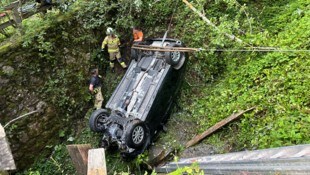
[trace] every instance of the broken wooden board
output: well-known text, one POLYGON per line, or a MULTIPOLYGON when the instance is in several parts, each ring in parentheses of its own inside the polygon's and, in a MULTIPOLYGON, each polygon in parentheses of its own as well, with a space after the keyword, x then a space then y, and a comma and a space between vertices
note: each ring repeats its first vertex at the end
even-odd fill
POLYGON ((87 175, 107 175, 106 161, 105 158, 105 152, 104 148, 101 148, 97 149, 92 149, 88 151, 88 168, 87 175))
POLYGON ((3 170, 5 171, 10 170, 15 170, 16 168, 12 153, 11 154, 11 149, 10 149, 8 141, 7 143, 6 135, 4 129, 0 123, 0 126, 0 160, 0 171, 3 170))
POLYGON ((187 148, 194 145, 206 137, 210 135, 225 125, 241 116, 245 113, 254 109, 256 108, 254 107, 252 107, 246 110, 242 111, 241 111, 237 113, 233 114, 225 119, 217 123, 210 128, 208 129, 204 132, 203 133, 196 136, 188 142, 186 144, 186 148, 187 148))
POLYGON ((89 144, 80 144, 78 145, 68 145, 66 146, 70 156, 72 160, 76 170, 78 174, 83 175, 85 175, 87 172, 88 153, 88 152, 91 148, 91 145, 89 144))

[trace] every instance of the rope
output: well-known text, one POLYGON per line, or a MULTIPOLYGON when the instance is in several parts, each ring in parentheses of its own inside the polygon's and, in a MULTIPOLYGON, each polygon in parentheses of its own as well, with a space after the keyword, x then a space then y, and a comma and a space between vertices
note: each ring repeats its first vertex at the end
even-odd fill
POLYGON ((141 45, 135 45, 131 47, 133 48, 132 49, 144 50, 151 51, 171 52, 175 51, 186 52, 208 51, 212 51, 231 52, 310 52, 310 50, 303 50, 285 49, 287 50, 275 48, 269 47, 254 47, 254 49, 248 48, 250 49, 210 49, 196 48, 178 47, 161 47, 157 46, 141 45))
POLYGON ((4 125, 4 129, 5 128, 9 125, 15 121, 16 121, 27 116, 32 114, 35 113, 39 112, 41 110, 37 110, 30 112, 16 118, 10 121, 6 124, 4 125))
POLYGON ((249 50, 245 49, 200 49, 203 51, 215 51, 230 52, 310 52, 310 50, 289 50, 273 49, 252 49, 254 50, 248 49, 249 50))
POLYGON ((172 14, 170 20, 167 31, 169 32, 170 31, 172 22, 173 16, 177 7, 177 2, 179 1, 175 1, 175 2, 172 14))

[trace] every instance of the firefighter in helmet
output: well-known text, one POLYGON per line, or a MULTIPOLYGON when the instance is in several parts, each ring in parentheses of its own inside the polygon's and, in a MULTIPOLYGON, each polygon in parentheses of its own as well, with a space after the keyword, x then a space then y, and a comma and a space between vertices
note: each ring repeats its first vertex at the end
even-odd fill
POLYGON ((119 52, 120 41, 118 37, 115 34, 114 30, 110 27, 108 27, 106 32, 107 36, 105 38, 102 43, 102 45, 101 50, 102 52, 107 44, 108 50, 108 51, 110 59, 110 66, 112 70, 113 73, 114 71, 114 62, 116 58, 118 62, 119 62, 122 67, 122 68, 126 69, 127 67, 126 63, 125 63, 121 57, 120 50, 119 52))

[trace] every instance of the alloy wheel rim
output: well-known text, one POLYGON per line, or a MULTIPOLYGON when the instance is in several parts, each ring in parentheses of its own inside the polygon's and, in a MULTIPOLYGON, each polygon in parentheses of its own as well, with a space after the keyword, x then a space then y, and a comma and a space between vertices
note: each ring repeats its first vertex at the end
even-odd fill
POLYGON ((144 130, 142 126, 138 126, 134 128, 132 136, 132 139, 135 144, 137 144, 141 143, 144 137, 144 130))
POLYGON ((171 55, 172 58, 170 58, 174 61, 172 62, 178 62, 180 58, 180 52, 172 52, 171 55))

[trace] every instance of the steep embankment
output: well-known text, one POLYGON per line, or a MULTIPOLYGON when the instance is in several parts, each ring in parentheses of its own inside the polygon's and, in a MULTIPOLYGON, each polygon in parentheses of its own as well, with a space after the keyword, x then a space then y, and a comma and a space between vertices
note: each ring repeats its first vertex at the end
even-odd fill
MULTIPOLYGON (((252 33, 241 26, 249 21, 244 20, 239 29, 247 32, 242 38, 245 42, 254 46, 267 46, 286 51, 280 52, 234 52, 228 50, 240 50, 244 47, 232 49, 232 45, 225 44, 222 51, 213 54, 209 52, 201 52, 196 55, 196 60, 192 60, 191 70, 186 78, 187 82, 183 89, 182 104, 182 114, 194 120, 198 126, 196 132, 200 133, 226 117, 237 111, 256 106, 256 110, 246 114, 239 120, 229 125, 205 140, 204 143, 213 145, 221 152, 237 151, 247 149, 257 149, 309 143, 310 133, 308 129, 310 125, 310 98, 309 94, 310 88, 310 58, 309 53, 310 23, 309 2, 301 1, 279 2, 274 3, 266 2, 251 3, 246 11, 252 15, 252 33), (219 76, 214 80, 211 75, 218 72, 219 76)), ((203 33, 199 23, 189 22, 199 26, 192 36, 183 36, 187 40, 193 38, 191 43, 195 45, 203 41, 204 45, 213 47, 214 41, 210 41, 199 33, 203 33), (195 37, 202 38, 196 41, 195 37)), ((206 14, 212 14, 212 10, 208 7, 206 14)), ((186 30, 194 28, 186 24, 186 30)), ((191 18, 185 21, 196 21, 191 18)))

